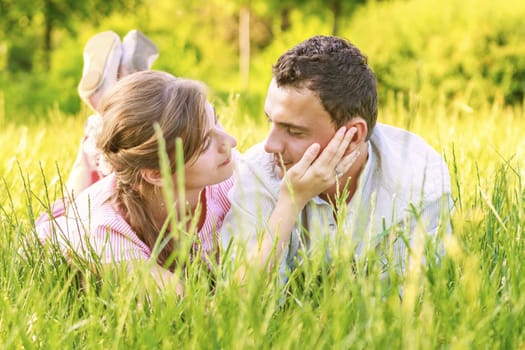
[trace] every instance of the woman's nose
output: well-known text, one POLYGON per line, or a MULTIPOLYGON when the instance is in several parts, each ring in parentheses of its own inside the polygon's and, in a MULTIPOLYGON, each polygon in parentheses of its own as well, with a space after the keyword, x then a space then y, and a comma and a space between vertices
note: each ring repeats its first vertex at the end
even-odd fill
POLYGON ((226 142, 231 146, 229 147, 234 148, 237 144, 237 142, 235 138, 229 134, 225 133, 226 138, 225 136, 226 142))
POLYGON ((225 148, 229 149, 234 148, 237 144, 237 142, 235 138, 223 130, 220 130, 221 135, 222 137, 221 141, 221 145, 225 148))

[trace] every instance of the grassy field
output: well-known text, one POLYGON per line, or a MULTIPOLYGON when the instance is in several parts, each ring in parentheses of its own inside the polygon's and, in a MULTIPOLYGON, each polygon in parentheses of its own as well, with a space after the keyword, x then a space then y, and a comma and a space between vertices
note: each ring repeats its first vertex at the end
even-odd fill
MULTIPOLYGON (((34 122, 25 126, 3 123, 0 129, 2 189, 0 193, 0 348, 98 348, 227 348, 376 349, 393 348, 423 349, 436 348, 496 348, 515 349, 524 348, 525 300, 523 272, 524 242, 523 234, 525 194, 521 176, 524 163, 525 140, 522 136, 525 125, 523 108, 505 108, 497 103, 474 109, 462 104, 427 105, 413 97, 407 108, 393 100, 386 101, 380 112, 380 121, 404 127, 422 135, 445 156, 451 172, 455 210, 452 218, 453 233, 443 239, 445 254, 440 264, 413 265, 403 276, 391 270, 382 273, 376 256, 371 252, 366 264, 351 268, 351 252, 341 249, 329 269, 316 257, 307 260, 290 283, 290 295, 284 299, 282 287, 272 279, 253 272, 242 287, 219 271, 214 292, 210 291, 205 274, 192 266, 185 287, 188 295, 183 299, 176 298, 173 289, 168 288, 159 294, 145 294, 147 282, 141 269, 131 276, 124 274, 95 276, 86 270, 81 276, 54 253, 31 241, 33 219, 51 201, 60 196, 60 179, 71 167, 86 115, 68 116, 53 110, 48 115, 49 123, 34 122)), ((234 102, 219 107, 219 112, 227 130, 237 137, 241 152, 265 136, 268 124, 238 113, 234 102)))

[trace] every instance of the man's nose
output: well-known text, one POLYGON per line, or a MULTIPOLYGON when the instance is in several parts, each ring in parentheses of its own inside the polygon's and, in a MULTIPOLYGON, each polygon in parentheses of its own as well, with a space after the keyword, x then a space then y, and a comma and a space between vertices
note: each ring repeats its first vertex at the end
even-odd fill
POLYGON ((274 127, 272 127, 268 136, 265 143, 264 148, 267 153, 282 153, 283 149, 282 143, 279 136, 279 131, 274 127))

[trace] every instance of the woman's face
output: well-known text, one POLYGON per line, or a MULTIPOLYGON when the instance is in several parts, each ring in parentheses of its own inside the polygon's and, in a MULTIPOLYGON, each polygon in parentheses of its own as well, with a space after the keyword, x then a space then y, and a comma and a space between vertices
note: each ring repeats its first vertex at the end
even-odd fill
POLYGON ((232 156, 232 150, 236 145, 236 140, 230 135, 224 131, 217 119, 214 109, 208 101, 206 104, 207 124, 203 144, 203 151, 193 159, 192 159, 185 164, 185 183, 187 189, 196 188, 200 188, 221 182, 227 179, 232 175, 234 167, 232 156))

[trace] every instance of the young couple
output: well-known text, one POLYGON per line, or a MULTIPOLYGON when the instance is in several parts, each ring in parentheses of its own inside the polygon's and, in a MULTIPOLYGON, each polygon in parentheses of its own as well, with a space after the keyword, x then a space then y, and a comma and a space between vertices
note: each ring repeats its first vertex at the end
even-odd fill
MULTIPOLYGON (((100 157, 91 163, 81 160, 89 157, 81 150, 67 187, 75 193, 87 183, 95 182, 74 197, 74 201, 53 211, 54 219, 42 218, 37 223, 37 231, 41 239, 57 243, 65 253, 70 249, 81 255, 96 253, 103 263, 148 260, 167 217, 167 206, 186 207, 191 216, 199 206, 194 251, 200 251, 205 261, 216 258, 219 247, 243 248, 253 264, 264 267, 275 261, 292 267, 300 248, 314 244, 315 240, 301 236, 304 230, 331 238, 341 224, 348 239, 363 239, 357 233, 371 230, 378 234, 391 225, 405 224, 412 230, 416 222, 423 222, 430 235, 437 230, 443 209, 451 209, 450 182, 447 167, 441 157, 419 137, 406 131, 376 123, 377 97, 375 76, 362 53, 345 39, 328 36, 315 36, 290 49, 280 57, 275 65, 264 108, 272 127, 265 141, 253 147, 243 156, 233 153, 236 142, 220 125, 202 84, 160 72, 147 71, 118 76, 118 64, 108 69, 108 63, 121 41, 108 35, 96 47, 95 53, 86 65, 79 89, 84 100, 100 92, 110 70, 117 81, 105 94, 100 105, 92 102, 92 106, 99 113, 103 126, 95 138, 100 157), (176 138, 182 139, 184 160, 185 187, 174 191, 184 191, 186 202, 164 203, 158 148, 159 142, 154 129, 155 123, 159 126, 165 140, 174 182, 182 165, 176 162, 176 138), (344 188, 349 192, 346 201, 350 209, 342 222, 336 222, 333 208, 337 194, 344 188), (92 163, 107 164, 108 174, 97 181, 96 177, 77 180, 90 174, 92 163), (89 93, 82 93, 87 74, 97 77, 89 93), (421 209, 417 216, 410 211, 411 205, 421 209)), ((165 263, 178 246, 176 241, 171 238, 160 253, 153 274, 161 284, 170 277, 173 266, 165 263)), ((134 37, 142 45, 131 45, 131 55, 143 55, 139 47, 153 47, 143 35, 134 37)), ((113 62, 131 62, 117 57, 113 62)))

